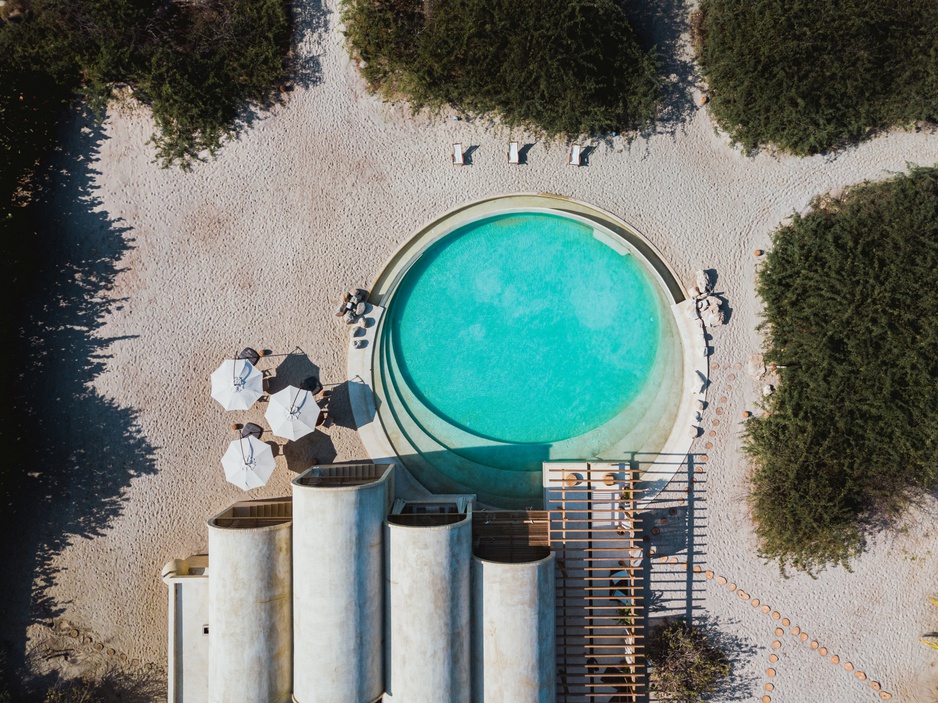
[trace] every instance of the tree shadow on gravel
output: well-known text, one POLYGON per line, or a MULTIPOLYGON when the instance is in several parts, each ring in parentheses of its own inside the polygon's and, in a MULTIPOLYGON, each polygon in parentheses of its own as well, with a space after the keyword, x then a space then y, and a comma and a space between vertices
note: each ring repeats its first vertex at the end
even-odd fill
POLYGON ((695 621, 694 625, 706 635, 709 641, 723 652, 731 666, 730 673, 718 686, 712 697, 713 700, 732 701, 753 700, 757 695, 761 679, 754 674, 746 674, 742 672, 744 662, 758 655, 760 651, 752 641, 734 634, 739 628, 739 621, 723 621, 718 618, 705 617, 695 621))
POLYGON ((698 79, 693 53, 682 36, 690 32, 690 14, 692 7, 690 0, 661 0, 649 3, 644 0, 618 0, 636 34, 643 49, 656 48, 659 62, 659 73, 663 82, 658 115, 653 130, 657 133, 674 134, 687 121, 696 109, 692 93, 698 79))
POLYGON ((100 201, 94 196, 95 155, 105 135, 88 114, 74 113, 63 125, 59 149, 40 172, 39 196, 30 213, 36 228, 36 275, 25 288, 14 315, 17 334, 6 342, 11 358, 10 419, 2 427, 7 455, 0 471, 0 494, 4 503, 0 519, 0 563, 4 563, 3 597, 0 601, 0 638, 7 663, 5 668, 17 695, 26 673, 26 629, 34 622, 50 623, 63 612, 63 605, 50 594, 58 576, 52 562, 74 540, 101 536, 123 509, 124 491, 134 477, 155 473, 154 448, 140 431, 137 409, 120 405, 96 392, 91 383, 104 371, 110 347, 117 339, 98 336, 110 308, 121 303, 111 295, 121 260, 132 246, 129 228, 100 211, 100 201))
POLYGON ((288 59, 288 69, 293 81, 299 86, 308 90, 322 82, 322 68, 321 55, 323 51, 323 40, 327 32, 330 12, 325 6, 322 0, 296 0, 292 3, 293 33, 291 50, 288 59))

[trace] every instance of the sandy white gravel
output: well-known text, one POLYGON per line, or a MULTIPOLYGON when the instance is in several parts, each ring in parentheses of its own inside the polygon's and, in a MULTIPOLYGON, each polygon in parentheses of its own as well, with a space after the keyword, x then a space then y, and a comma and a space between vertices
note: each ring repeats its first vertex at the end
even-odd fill
MULTIPOLYGON (((223 357, 247 344, 285 352, 299 346, 320 370, 325 384, 343 381, 348 332, 332 316, 338 294, 349 287, 368 283, 399 244, 430 219, 466 201, 508 192, 550 192, 581 199, 617 214, 646 234, 689 285, 697 268, 713 268, 732 312, 727 326, 714 331, 713 403, 703 417, 708 432, 717 406, 726 408, 715 437, 701 436, 696 449, 709 455, 697 544, 697 562, 726 576, 783 614, 903 701, 931 702, 938 675, 938 654, 921 646, 915 638, 938 627, 938 613, 924 598, 938 593, 938 504, 930 497, 904 521, 907 531, 882 534, 855 564, 853 572, 832 568, 813 580, 800 574, 786 580, 757 557, 746 501, 746 465, 739 453, 739 412, 754 409, 762 386, 746 376, 745 360, 759 349, 752 249, 767 249, 771 230, 817 195, 905 170, 907 161, 925 165, 938 162, 938 135, 925 133, 893 132, 831 157, 745 157, 714 130, 705 109, 697 109, 677 131, 627 143, 619 138, 597 145, 586 168, 567 166, 565 145, 545 143, 481 123, 412 117, 368 95, 343 49, 334 0, 329 2, 326 33, 308 36, 304 49, 321 64, 321 82, 296 91, 212 160, 186 173, 158 168, 147 140, 153 127, 144 110, 115 108, 97 145, 77 122, 64 141, 61 179, 90 164, 96 209, 124 227, 133 247, 124 254, 101 337, 111 339, 104 372, 92 381, 96 394, 137 412, 138 430, 152 447, 156 472, 136 477, 123 491, 121 509, 98 537, 73 539, 53 560, 61 570, 48 594, 64 609, 63 616, 141 661, 165 662, 167 593, 158 573, 165 561, 206 549, 205 520, 244 494, 224 481, 219 459, 231 437, 226 429, 231 421, 262 420, 263 409, 227 414, 209 396, 208 376, 223 357), (535 142, 523 167, 506 164, 508 137, 535 142), (452 141, 476 147, 471 167, 453 168, 449 156, 452 141)), ((695 613, 736 638, 744 653, 737 655, 734 687, 719 700, 758 700, 762 695, 775 622, 700 575, 694 582, 695 613)), ((869 686, 785 634, 772 700, 800 703, 877 700, 869 686)), ((306 448, 306 458, 350 460, 363 457, 354 429, 336 425, 306 448)), ((86 218, 51 217, 63 248, 118 235, 86 226, 86 218)), ((287 495, 292 474, 283 455, 271 482, 251 497, 287 495)), ((75 188, 62 187, 57 198, 64 212, 74 200, 75 188)), ((63 426, 65 440, 92 447, 97 438, 71 436, 63 426)), ((672 568, 654 565, 654 583, 672 568)), ((337 413, 348 412, 340 397, 337 413)))

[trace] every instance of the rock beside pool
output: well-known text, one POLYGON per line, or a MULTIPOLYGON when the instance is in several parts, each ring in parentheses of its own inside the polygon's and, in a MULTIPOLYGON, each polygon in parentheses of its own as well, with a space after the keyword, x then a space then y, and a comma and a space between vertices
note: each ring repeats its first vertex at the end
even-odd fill
POLYGON ((353 324, 356 318, 355 314, 351 311, 347 311, 344 316, 343 319, 346 324, 353 324))
POLYGON ((706 310, 703 318, 706 325, 712 327, 723 325, 725 320, 724 313, 717 307, 711 307, 706 310))
POLYGON ((748 363, 748 373, 754 378, 762 378, 766 372, 766 368, 764 362, 764 358, 762 354, 756 354, 751 356, 750 357, 748 363))
POLYGON ((342 317, 346 314, 347 310, 347 306, 345 302, 342 302, 338 308, 335 313, 336 317, 342 317))
POLYGON ((710 278, 706 271, 701 270, 696 273, 696 284, 698 289, 702 292, 711 292, 711 283, 710 278))
POLYGON ((366 310, 366 306, 364 302, 360 302, 356 305, 354 313, 358 316, 364 315, 366 310))

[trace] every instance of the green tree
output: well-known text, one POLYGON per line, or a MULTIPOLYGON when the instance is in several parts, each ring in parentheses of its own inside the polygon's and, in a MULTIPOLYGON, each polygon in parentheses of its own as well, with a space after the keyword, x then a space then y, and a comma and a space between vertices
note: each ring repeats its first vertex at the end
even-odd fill
POLYGON ((817 153, 868 137, 873 131, 920 120, 938 121, 938 4, 931 0, 839 0, 830 3, 813 0, 703 0, 696 23, 696 42, 700 66, 708 84, 712 115, 733 139, 748 149, 771 145, 801 155, 817 153))
POLYGON ((660 84, 655 53, 642 51, 622 10, 611 0, 448 0, 439 3, 420 0, 343 0, 343 16, 348 46, 370 88, 392 100, 407 99, 415 109, 440 107, 448 104, 473 114, 495 113, 505 124, 531 127, 552 135, 573 135, 629 129, 647 125, 654 117, 660 84))
POLYGON ((846 565, 862 549, 864 529, 876 519, 897 516, 915 492, 938 486, 938 464, 933 460, 938 443, 938 282, 938 168, 914 168, 908 175, 852 188, 839 198, 817 198, 810 213, 777 230, 756 287, 765 305, 766 363, 779 366, 780 385, 766 403, 767 417, 751 419, 746 426, 746 449, 753 463, 751 500, 761 552, 781 565, 814 573, 829 563, 846 565))
POLYGON ((648 644, 648 658, 653 667, 650 687, 659 700, 677 703, 698 703, 704 694, 714 692, 722 679, 729 675, 731 667, 726 655, 711 642, 702 631, 680 621, 669 621, 652 631, 648 644))

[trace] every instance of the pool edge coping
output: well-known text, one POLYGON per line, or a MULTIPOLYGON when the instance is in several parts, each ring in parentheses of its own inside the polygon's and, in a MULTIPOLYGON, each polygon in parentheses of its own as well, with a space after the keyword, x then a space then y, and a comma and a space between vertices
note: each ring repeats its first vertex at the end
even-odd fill
POLYGON ((402 277, 419 255, 441 237, 468 223, 511 209, 532 210, 553 210, 591 220, 637 249, 662 285, 676 326, 682 349, 683 378, 680 399, 672 428, 656 460, 650 462, 641 479, 643 496, 636 504, 643 509, 654 501, 687 462, 696 435, 691 438, 689 429, 698 427, 696 400, 705 400, 709 374, 706 336, 701 322, 687 314, 696 301, 686 297, 677 275, 658 250, 643 234, 620 218, 590 204, 563 196, 545 193, 520 193, 488 197, 463 204, 435 218, 418 230, 399 246, 370 284, 368 317, 374 318, 374 324, 363 330, 353 331, 349 341, 347 364, 350 403, 357 432, 371 460, 392 462, 407 473, 411 483, 422 493, 432 495, 407 469, 403 461, 395 452, 377 409, 374 388, 374 356, 377 336, 385 309, 382 303, 393 293, 402 277), (544 202, 557 201, 578 208, 572 211, 559 207, 547 207, 544 202), (363 340, 364 344, 357 348, 356 340, 363 340), (589 217, 590 211, 600 216, 589 217), (464 216, 454 220, 461 212, 464 216))

